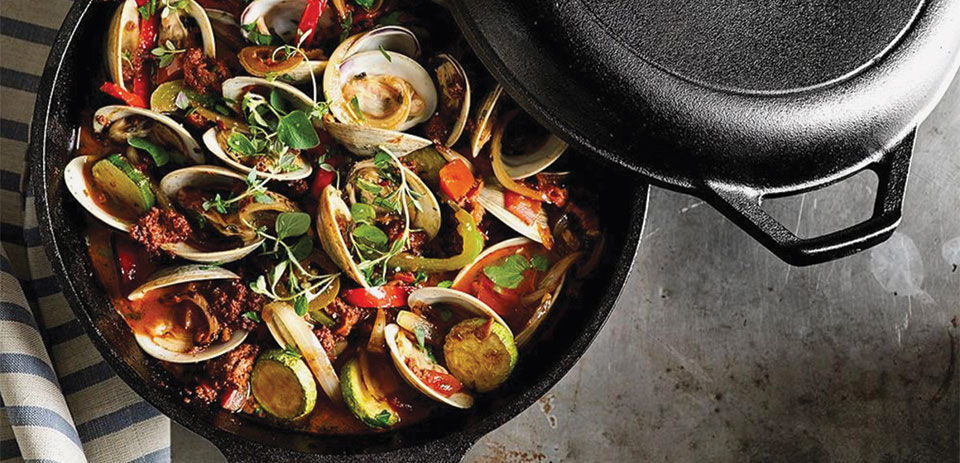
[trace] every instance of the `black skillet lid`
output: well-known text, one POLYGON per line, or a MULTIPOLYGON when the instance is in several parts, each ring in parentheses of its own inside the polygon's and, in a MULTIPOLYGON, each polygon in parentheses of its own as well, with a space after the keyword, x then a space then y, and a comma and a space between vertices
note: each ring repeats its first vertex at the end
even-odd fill
POLYGON ((479 57, 520 105, 571 143, 664 184, 702 196, 786 260, 802 265, 841 256, 879 242, 893 231, 900 216, 900 203, 915 128, 943 93, 960 63, 960 0, 785 0, 757 2, 726 0, 647 0, 643 1, 581 0, 450 0, 454 14, 479 57), (832 236, 801 240, 760 210, 762 198, 814 189, 866 168, 875 169, 882 180, 873 219, 832 236))

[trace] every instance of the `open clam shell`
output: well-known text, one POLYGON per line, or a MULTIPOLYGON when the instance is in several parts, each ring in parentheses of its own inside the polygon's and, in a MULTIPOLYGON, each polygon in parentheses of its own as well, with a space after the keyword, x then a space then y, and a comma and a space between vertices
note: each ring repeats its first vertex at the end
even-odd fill
POLYGON ((109 25, 105 52, 107 69, 112 81, 125 90, 129 90, 123 77, 123 68, 124 56, 130 56, 136 51, 139 41, 139 25, 140 17, 136 0, 125 0, 116 8, 109 25))
POLYGON ((438 86, 440 111, 435 117, 442 117, 446 119, 441 121, 448 130, 444 145, 449 147, 455 145, 461 136, 468 120, 471 102, 471 89, 468 76, 458 61, 448 54, 442 54, 437 56, 438 63, 434 70, 438 86))
POLYGON ((76 156, 63 169, 64 182, 68 190, 81 205, 85 209, 95 217, 110 226, 127 233, 132 223, 125 219, 121 218, 106 210, 93 199, 93 194, 86 178, 87 165, 96 161, 98 157, 92 156, 76 156))
POLYGON ((409 356, 419 354, 417 349, 397 324, 388 324, 384 329, 384 334, 389 353, 395 367, 406 382, 429 398, 456 408, 465 409, 472 407, 475 399, 471 394, 461 391, 446 397, 435 391, 425 383, 407 366, 406 361, 409 356))
MULTIPOLYGON (((197 350, 192 344, 192 340, 172 337, 168 330, 159 336, 142 333, 135 333, 135 339, 147 354, 160 360, 173 363, 194 363, 208 360, 228 352, 243 342, 249 332, 244 331, 235 331, 228 341, 214 343, 197 350)), ((217 267, 198 265, 188 265, 163 269, 151 276, 150 280, 136 289, 128 295, 128 300, 135 301, 142 299, 151 291, 183 283, 208 280, 231 279, 239 279, 239 276, 227 270, 217 267)), ((209 321, 212 315, 204 311, 209 321)), ((207 322, 211 325, 216 325, 216 320, 207 322)), ((177 323, 174 319, 169 323, 177 323)))
POLYGON ((341 225, 348 226, 352 221, 350 209, 342 198, 339 190, 332 185, 328 185, 323 191, 318 202, 318 210, 317 231, 321 246, 333 262, 351 278, 363 287, 370 286, 351 254, 350 248, 341 230, 341 225))
MULTIPOLYGON (((123 77, 124 56, 130 57, 138 48, 140 16, 136 0, 126 0, 117 7, 109 26, 106 44, 106 63, 111 80, 125 90, 129 90, 123 77)), ((182 9, 171 9, 162 6, 157 13, 161 15, 161 23, 159 38, 161 44, 168 40, 180 48, 179 37, 187 32, 180 21, 180 15, 188 15, 194 20, 200 33, 203 51, 206 56, 216 57, 214 32, 209 18, 205 10, 194 0, 188 0, 182 9)))
MULTIPOLYGON (((519 331, 514 340, 519 347, 527 343, 555 304, 562 291, 566 278, 566 272, 575 261, 580 257, 578 253, 560 258, 546 274, 556 271, 561 273, 557 277, 554 288, 538 289, 538 292, 551 295, 544 301, 534 301, 538 306, 529 319, 520 326, 515 327, 519 331)), ((489 247, 479 254, 470 265, 463 268, 455 277, 452 284, 452 288, 463 288, 471 283, 464 280, 471 274, 476 274, 474 267, 481 264, 488 256, 506 249, 521 246, 539 246, 532 240, 522 237, 505 240, 489 247)), ((543 278, 548 278, 545 274, 543 278)), ((482 301, 477 301, 483 305, 482 301)))
MULTIPOLYGON (((410 211, 413 216, 412 227, 424 231, 431 240, 436 236, 440 229, 442 217, 438 200, 427 185, 412 171, 406 167, 401 165, 406 180, 412 191, 419 194, 420 198, 414 198, 415 210, 410 211)), ((373 160, 365 160, 355 164, 348 175, 346 189, 350 204, 357 202, 357 188, 353 185, 357 178, 367 172, 377 172, 377 167, 373 160)))
POLYGON ((504 190, 499 184, 486 184, 479 192, 476 199, 479 204, 487 211, 509 227, 523 236, 539 243, 541 243, 543 239, 540 233, 540 229, 548 229, 547 216, 546 211, 542 209, 533 222, 528 224, 514 214, 510 211, 506 209, 504 201, 504 190))
POLYGON ((117 141, 121 141, 133 135, 140 135, 130 132, 136 129, 133 124, 128 124, 122 121, 129 117, 140 117, 148 119, 171 133, 161 135, 168 147, 179 150, 186 158, 195 163, 200 164, 204 163, 204 156, 200 147, 187 130, 181 125, 169 117, 147 109, 118 105, 108 105, 97 110, 93 117, 93 129, 95 133, 100 133, 106 130, 109 137, 117 141))
MULTIPOLYGON (((508 175, 514 179, 522 179, 537 174, 551 165, 565 152, 568 147, 567 143, 550 133, 544 133, 542 139, 538 139, 539 143, 532 144, 525 152, 517 153, 500 153, 503 163, 508 175)), ((511 111, 505 114, 500 108, 503 92, 502 87, 498 84, 484 99, 478 109, 476 117, 476 125, 471 136, 471 153, 475 158, 489 141, 497 124, 510 124, 515 118, 519 110, 511 111)), ((505 137, 509 135, 508 126, 502 129, 505 137)))
MULTIPOLYGON (((246 178, 230 170, 215 166, 193 166, 174 171, 166 175, 160 182, 160 190, 172 202, 176 201, 177 192, 185 187, 208 188, 228 190, 238 184, 243 185, 246 178)), ((167 249, 178 256, 191 261, 204 263, 231 262, 241 259, 251 253, 263 242, 262 238, 250 240, 237 248, 215 251, 205 251, 185 242, 177 243, 167 249)))
MULTIPOLYGON (((222 85, 223 98, 240 102, 247 91, 252 88, 261 87, 280 90, 291 104, 302 110, 309 111, 313 104, 313 100, 296 88, 283 82, 273 81, 255 77, 241 76, 226 80, 222 85)), ((248 174, 255 169, 240 162, 230 151, 226 146, 227 133, 217 128, 210 128, 202 136, 203 142, 207 149, 223 162, 235 170, 248 174)), ((308 177, 313 171, 313 166, 305 162, 298 156, 297 161, 299 168, 288 172, 268 172, 256 170, 258 176, 279 180, 295 180, 308 177)))
MULTIPOLYGON (((266 35, 278 35, 286 44, 296 45, 299 21, 308 3, 306 0, 253 0, 241 14, 241 22, 245 27, 240 28, 245 38, 251 34, 247 29, 253 23, 258 33, 266 35)), ((328 61, 320 60, 306 60, 296 67, 283 73, 280 78, 288 82, 301 83, 310 81, 314 78, 320 79, 328 61)), ((320 18, 320 27, 325 27, 334 21, 333 9, 327 8, 320 18)))
POLYGON ((408 305, 412 308, 440 304, 448 305, 456 308, 477 317, 490 318, 507 328, 512 333, 508 324, 488 305, 477 298, 465 292, 448 288, 434 287, 424 287, 411 292, 408 298, 408 305))
POLYGON ((437 107, 437 93, 429 74, 414 60, 420 54, 420 45, 412 31, 399 26, 385 26, 346 39, 332 52, 323 76, 324 95, 330 106, 330 123, 323 122, 333 137, 345 144, 354 154, 371 155, 379 145, 392 144, 391 151, 404 154, 429 145, 428 140, 401 132, 429 119, 437 107), (366 85, 380 86, 382 90, 392 89, 401 98, 398 106, 386 105, 391 99, 357 98, 357 106, 374 109, 383 116, 375 117, 359 114, 344 94, 344 85, 349 85, 354 94, 362 94, 366 85))
POLYGON ((324 129, 335 139, 342 144, 351 152, 360 156, 372 156, 382 147, 401 157, 407 154, 432 145, 430 140, 418 136, 396 131, 362 126, 343 123, 338 122, 328 115, 323 121, 324 129))

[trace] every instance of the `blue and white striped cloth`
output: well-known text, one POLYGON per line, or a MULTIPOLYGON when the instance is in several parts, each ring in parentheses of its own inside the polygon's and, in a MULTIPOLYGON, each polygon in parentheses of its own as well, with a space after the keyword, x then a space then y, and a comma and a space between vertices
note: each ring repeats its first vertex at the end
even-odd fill
POLYGON ((0 164, 0 362, 0 462, 39 461, 48 462, 170 462, 170 421, 140 398, 113 373, 83 331, 60 292, 40 240, 25 156, 36 90, 49 49, 58 27, 72 4, 69 0, 2 0, 0 12, 0 164))

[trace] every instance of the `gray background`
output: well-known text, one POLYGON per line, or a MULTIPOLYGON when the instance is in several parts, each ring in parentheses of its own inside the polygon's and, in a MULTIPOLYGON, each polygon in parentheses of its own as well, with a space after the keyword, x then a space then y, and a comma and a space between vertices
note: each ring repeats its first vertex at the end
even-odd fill
MULTIPOLYGON (((478 442, 467 455, 466 462, 608 461, 960 461, 960 386, 956 364, 960 317, 960 188, 960 78, 919 131, 900 230, 883 245, 842 260, 806 268, 794 268, 784 264, 708 206, 694 198, 653 187, 648 218, 634 270, 613 313, 593 345, 569 374, 533 407, 478 442)), ((804 236, 830 231, 869 216, 876 180, 871 175, 859 175, 822 191, 767 203, 766 209, 804 236)), ((218 451, 204 440, 173 424, 173 461, 223 461, 218 451)))

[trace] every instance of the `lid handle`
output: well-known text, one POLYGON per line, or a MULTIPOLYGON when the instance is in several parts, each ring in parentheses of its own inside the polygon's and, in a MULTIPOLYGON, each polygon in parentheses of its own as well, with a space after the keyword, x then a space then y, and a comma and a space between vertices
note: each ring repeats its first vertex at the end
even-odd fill
POLYGON ((901 219, 901 209, 915 136, 915 129, 892 149, 884 154, 879 160, 864 167, 874 171, 880 178, 872 216, 867 220, 844 229, 824 235, 811 238, 802 238, 793 233, 761 208, 765 193, 759 190, 717 183, 707 183, 707 195, 706 200, 732 220, 776 255, 790 264, 800 266, 815 264, 837 259, 857 252, 880 243, 887 239, 894 231, 901 219))

